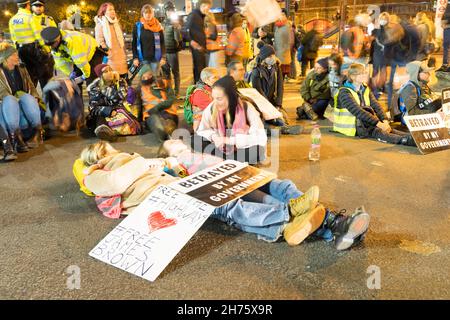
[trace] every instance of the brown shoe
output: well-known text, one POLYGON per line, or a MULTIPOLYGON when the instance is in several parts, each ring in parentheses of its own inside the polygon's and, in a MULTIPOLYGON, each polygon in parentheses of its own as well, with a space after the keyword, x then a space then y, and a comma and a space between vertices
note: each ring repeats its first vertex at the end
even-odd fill
POLYGON ((285 240, 291 246, 299 245, 302 242, 322 225, 325 217, 326 211, 322 204, 307 213, 296 217, 290 222, 286 226, 283 232, 285 240))

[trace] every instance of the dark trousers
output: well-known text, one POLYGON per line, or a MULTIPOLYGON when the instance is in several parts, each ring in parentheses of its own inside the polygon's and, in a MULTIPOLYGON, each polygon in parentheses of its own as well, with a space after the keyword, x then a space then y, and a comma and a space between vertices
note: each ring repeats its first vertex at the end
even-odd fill
POLYGON ((302 74, 300 75, 305 76, 306 76, 306 72, 309 64, 309 68, 312 69, 314 68, 315 62, 316 59, 314 58, 312 59, 306 58, 303 60, 302 58, 301 70, 302 74))
POLYGON ((198 135, 194 134, 191 138, 191 148, 196 152, 208 154, 224 159, 230 160, 236 160, 242 162, 247 162, 250 164, 256 164, 261 161, 265 159, 265 147, 259 146, 252 146, 248 148, 244 149, 238 149, 231 153, 227 154, 215 147, 214 143, 198 135))
POLYGON ((192 56, 193 60, 193 64, 194 82, 197 83, 200 78, 200 74, 202 70, 206 67, 206 58, 205 53, 191 48, 192 56))
POLYGON ((320 99, 312 105, 313 112, 314 111, 319 117, 323 118, 324 113, 329 103, 329 100, 327 99, 320 99))
POLYGON ((372 138, 382 142, 385 142, 393 144, 400 144, 403 137, 410 135, 409 133, 401 131, 394 129, 389 133, 383 132, 380 128, 371 126, 366 126, 359 124, 356 128, 357 132, 357 136, 364 138, 372 138))
POLYGON ((20 60, 24 63, 32 81, 36 87, 39 81, 42 90, 48 82, 53 76, 54 72, 54 60, 50 53, 45 52, 37 43, 30 43, 32 44, 19 45, 18 50, 20 60))
POLYGON ((179 93, 180 85, 180 77, 179 58, 178 53, 166 53, 167 61, 171 69, 174 79, 174 90, 176 95, 180 94, 179 93))
POLYGON ((443 32, 443 65, 448 65, 449 63, 450 44, 450 28, 446 28, 443 32))

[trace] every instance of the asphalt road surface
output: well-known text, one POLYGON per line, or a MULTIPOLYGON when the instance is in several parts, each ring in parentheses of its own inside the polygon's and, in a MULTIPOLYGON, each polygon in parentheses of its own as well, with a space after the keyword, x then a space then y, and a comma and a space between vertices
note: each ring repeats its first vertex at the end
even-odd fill
MULTIPOLYGON (((320 187, 320 200, 327 206, 336 210, 346 208, 348 212, 363 204, 371 216, 371 224, 365 243, 349 251, 337 252, 332 244, 321 241, 307 241, 296 247, 290 247, 283 241, 267 243, 210 218, 164 271, 156 281, 152 283, 93 259, 87 253, 120 222, 105 218, 97 210, 93 199, 80 192, 72 174, 72 164, 84 146, 97 140, 71 134, 49 138, 41 148, 20 155, 16 162, 0 164, 0 194, 2 201, 0 212, 0 299, 306 299, 450 299, 450 175, 449 170, 450 150, 423 156, 415 148, 389 145, 374 141, 346 137, 330 132, 330 122, 320 121, 322 134, 321 159, 316 163, 308 162, 311 124, 307 121, 295 121, 295 107, 300 104, 299 84, 287 84, 285 104, 292 121, 305 126, 305 131, 299 136, 282 136, 277 147, 275 142, 271 150, 273 171, 281 178, 292 179, 302 191, 315 184, 320 187), (80 271, 80 289, 72 289, 66 284, 75 265, 80 271)), ((152 133, 141 136, 122 138, 113 146, 124 151, 137 152, 146 157, 154 157, 159 146, 152 133)), ((190 84, 192 74, 188 53, 182 53, 183 85, 190 84)))

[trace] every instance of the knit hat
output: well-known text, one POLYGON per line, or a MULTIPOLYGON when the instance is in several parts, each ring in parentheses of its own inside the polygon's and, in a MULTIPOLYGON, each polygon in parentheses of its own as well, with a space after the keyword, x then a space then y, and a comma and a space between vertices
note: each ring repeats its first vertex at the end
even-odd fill
POLYGON ((328 58, 323 58, 318 60, 317 59, 317 63, 323 68, 327 70, 328 70, 328 58))
POLYGON ((94 67, 94 72, 98 78, 99 77, 102 75, 104 68, 105 68, 109 65, 107 64, 100 64, 94 67))
POLYGON ((2 43, 0 43, 0 63, 2 63, 7 59, 13 54, 17 52, 16 48, 12 45, 8 43, 4 42, 2 43))
POLYGON ((259 43, 258 41, 257 47, 260 49, 259 56, 261 60, 261 61, 265 59, 270 56, 275 54, 275 51, 272 45, 266 44, 262 41, 260 41, 259 43))

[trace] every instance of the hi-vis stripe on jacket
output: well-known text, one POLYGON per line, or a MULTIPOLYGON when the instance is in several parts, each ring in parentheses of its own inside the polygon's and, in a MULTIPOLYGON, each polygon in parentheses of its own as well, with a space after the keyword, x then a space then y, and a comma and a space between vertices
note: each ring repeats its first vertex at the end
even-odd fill
POLYGON ((37 39, 35 35, 35 31, 32 24, 33 15, 32 15, 31 11, 21 8, 19 8, 17 14, 12 17, 9 21, 9 28, 11 35, 11 39, 14 43, 18 43, 20 45, 34 43, 37 39))
POLYGON ((43 29, 47 27, 57 27, 57 25, 53 18, 44 14, 38 15, 33 14, 32 21, 32 29, 34 30, 35 36, 35 37, 39 42, 42 47, 44 47, 49 48, 45 44, 40 34, 43 29))
MULTIPOLYGON (((356 136, 356 117, 350 112, 345 108, 339 105, 338 99, 339 95, 342 90, 347 90, 351 93, 353 98, 358 105, 361 105, 361 102, 358 93, 352 89, 348 87, 341 87, 337 93, 334 98, 334 119, 333 130, 341 133, 348 136, 356 136)), ((370 106, 370 90, 366 89, 364 92, 363 98, 366 106, 370 106)))
POLYGON ((76 65, 83 73, 83 75, 88 79, 91 73, 91 68, 89 63, 95 53, 97 46, 97 42, 92 36, 75 31, 67 31, 61 30, 62 38, 62 43, 56 52, 52 50, 52 54, 55 61, 55 68, 69 76, 73 69, 72 67, 72 63, 76 65))

